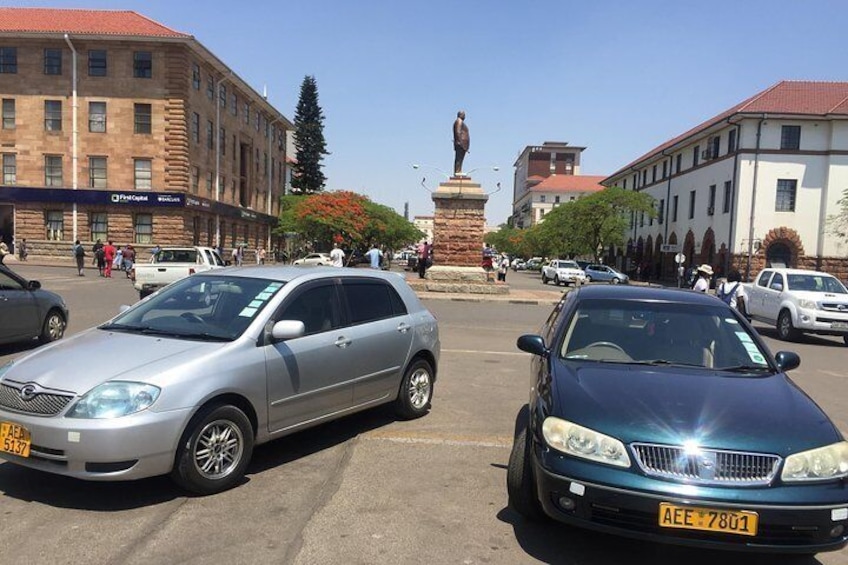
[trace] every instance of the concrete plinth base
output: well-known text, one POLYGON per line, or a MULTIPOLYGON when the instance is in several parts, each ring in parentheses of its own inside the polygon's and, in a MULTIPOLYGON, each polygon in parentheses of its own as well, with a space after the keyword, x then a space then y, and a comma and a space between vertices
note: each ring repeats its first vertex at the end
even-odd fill
MULTIPOLYGON (((426 279, 408 279, 409 284, 416 290, 422 290, 432 292, 478 294, 509 294, 509 286, 504 283, 489 282, 485 271, 480 267, 434 266, 426 271, 426 279)), ((495 279, 496 275, 494 272, 490 275, 495 279)))

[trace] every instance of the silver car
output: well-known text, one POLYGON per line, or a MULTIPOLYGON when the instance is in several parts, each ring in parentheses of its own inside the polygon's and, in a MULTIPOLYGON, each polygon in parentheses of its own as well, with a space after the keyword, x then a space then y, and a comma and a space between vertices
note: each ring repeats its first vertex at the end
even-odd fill
POLYGON ((167 286, 107 322, 0 367, 0 457, 23 466, 88 480, 125 480, 167 474, 187 490, 206 495, 229 488, 240 482, 255 445, 370 407, 392 402, 399 417, 411 419, 425 415, 430 408, 440 351, 438 324, 400 275, 368 270, 309 270, 293 267, 222 268, 193 275, 167 286), (91 362, 106 355, 109 363, 91 362))
POLYGON ((42 289, 39 281, 25 279, 0 264, 0 328, 0 344, 5 344, 30 341, 36 338, 43 344, 62 338, 68 322, 68 309, 62 297, 54 293, 42 289))

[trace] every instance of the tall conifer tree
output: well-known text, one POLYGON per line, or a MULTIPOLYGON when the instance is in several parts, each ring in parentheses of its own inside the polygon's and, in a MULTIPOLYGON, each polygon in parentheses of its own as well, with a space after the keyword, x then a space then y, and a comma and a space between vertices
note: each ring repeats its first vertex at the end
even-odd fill
POLYGON ((324 118, 321 108, 318 103, 317 85, 314 76, 306 76, 302 83, 294 122, 295 128, 295 145, 297 162, 294 167, 292 182, 293 193, 317 193, 324 189, 326 178, 321 169, 321 163, 323 156, 328 154, 323 133, 323 122, 324 118))

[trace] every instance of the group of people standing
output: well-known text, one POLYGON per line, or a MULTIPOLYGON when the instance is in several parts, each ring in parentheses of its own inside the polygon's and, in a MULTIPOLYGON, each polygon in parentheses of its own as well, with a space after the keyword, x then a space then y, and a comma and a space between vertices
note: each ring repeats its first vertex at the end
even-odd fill
MULTIPOLYGON (((104 245, 99 238, 92 246, 92 264, 98 267, 100 277, 111 278, 113 270, 126 271, 126 277, 130 279, 130 274, 136 259, 136 253, 133 245, 129 244, 122 248, 116 247, 110 239, 104 245)), ((84 268, 87 254, 81 242, 77 238, 72 249, 78 271, 78 276, 84 276, 84 268)))

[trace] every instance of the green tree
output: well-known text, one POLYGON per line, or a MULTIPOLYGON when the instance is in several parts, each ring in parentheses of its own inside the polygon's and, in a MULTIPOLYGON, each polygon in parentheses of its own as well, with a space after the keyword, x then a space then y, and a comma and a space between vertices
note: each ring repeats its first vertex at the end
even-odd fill
POLYGON ((591 255, 598 261, 600 251, 611 245, 623 246, 629 213, 645 213, 652 218, 656 213, 654 199, 646 193, 624 190, 618 187, 611 187, 558 207, 545 216, 545 222, 538 227, 543 232, 542 239, 548 241, 557 255, 591 255))
POLYGON ((415 227, 412 223, 389 207, 367 200, 365 200, 365 209, 368 220, 366 227, 363 231, 363 247, 372 244, 383 245, 391 249, 400 249, 405 246, 420 240, 425 234, 415 227))
POLYGON ((324 116, 318 102, 317 85, 314 76, 306 76, 302 83, 294 121, 295 129, 295 137, 296 159, 292 176, 292 188, 293 192, 304 194, 318 192, 324 189, 326 179, 321 168, 321 162, 324 155, 329 155, 323 132, 323 126, 324 116))
POLYGON ((498 231, 489 233, 485 236, 484 241, 495 248, 499 251, 512 255, 523 255, 524 239, 525 234, 523 230, 502 224, 498 231))

